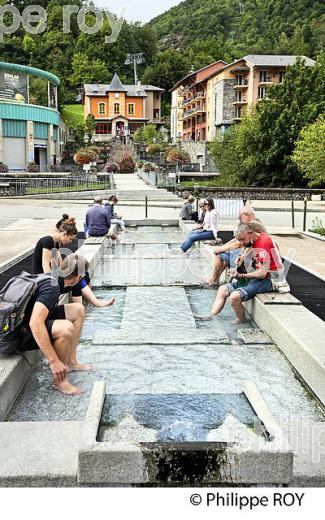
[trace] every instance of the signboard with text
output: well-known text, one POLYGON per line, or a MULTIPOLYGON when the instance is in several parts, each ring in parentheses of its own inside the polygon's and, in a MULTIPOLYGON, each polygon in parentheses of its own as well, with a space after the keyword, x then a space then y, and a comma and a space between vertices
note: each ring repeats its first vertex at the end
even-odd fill
POLYGON ((27 76, 28 75, 14 72, 7 72, 4 70, 0 70, 0 100, 7 100, 22 103, 28 103, 28 87, 27 76))

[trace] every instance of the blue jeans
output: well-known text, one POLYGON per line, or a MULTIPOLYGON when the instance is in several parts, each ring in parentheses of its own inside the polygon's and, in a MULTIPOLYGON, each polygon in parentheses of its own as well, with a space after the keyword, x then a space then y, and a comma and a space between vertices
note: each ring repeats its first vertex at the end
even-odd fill
POLYGON ((239 248, 234 250, 219 254, 219 258, 224 262, 226 263, 228 267, 235 268, 236 266, 236 261, 243 252, 244 250, 243 248, 239 248))
POLYGON ((193 243, 197 241, 210 240, 214 240, 215 238, 213 232, 214 231, 194 231, 189 234, 189 235, 185 242, 182 244, 181 249, 185 252, 186 252, 192 247, 193 243))
POLYGON ((265 279, 250 279, 247 285, 238 289, 238 281, 234 280, 230 283, 226 285, 230 295, 235 291, 239 292, 242 302, 248 301, 254 298, 256 295, 261 294, 274 292, 271 279, 269 277, 265 279))

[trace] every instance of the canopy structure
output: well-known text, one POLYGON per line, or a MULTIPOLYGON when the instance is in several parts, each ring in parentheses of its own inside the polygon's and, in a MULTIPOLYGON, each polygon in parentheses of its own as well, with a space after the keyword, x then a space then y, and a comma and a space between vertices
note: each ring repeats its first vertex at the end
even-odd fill
POLYGON ((36 68, 23 65, 4 62, 0 62, 0 70, 4 70, 14 72, 19 72, 38 77, 45 79, 49 82, 56 86, 60 86, 60 81, 58 77, 51 73, 36 68))

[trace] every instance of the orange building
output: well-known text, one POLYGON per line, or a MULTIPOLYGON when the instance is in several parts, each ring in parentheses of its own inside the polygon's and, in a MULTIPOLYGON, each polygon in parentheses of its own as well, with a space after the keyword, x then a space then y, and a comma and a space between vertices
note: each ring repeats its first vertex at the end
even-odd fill
POLYGON ((139 81, 137 85, 123 85, 116 73, 110 85, 98 84, 85 84, 83 99, 85 120, 90 113, 95 117, 96 123, 95 137, 97 141, 108 141, 113 137, 119 136, 120 137, 132 136, 137 129, 149 123, 162 124, 161 117, 161 95, 164 90, 155 86, 143 85, 139 81))

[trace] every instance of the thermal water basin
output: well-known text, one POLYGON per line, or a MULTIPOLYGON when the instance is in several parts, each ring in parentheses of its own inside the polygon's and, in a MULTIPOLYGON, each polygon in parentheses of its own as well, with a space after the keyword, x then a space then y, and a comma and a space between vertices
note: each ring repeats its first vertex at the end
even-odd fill
POLYGON ((10 418, 15 421, 72 421, 84 419, 94 383, 95 387, 87 415, 79 462, 79 480, 84 484, 145 483, 163 484, 172 483, 256 483, 283 484, 289 482, 292 471, 292 451, 276 422, 288 421, 292 418, 307 418, 318 423, 324 420, 323 413, 312 396, 299 380, 289 363, 269 337, 252 321, 239 325, 232 325, 233 313, 229 304, 218 318, 210 322, 196 320, 196 315, 208 314, 217 291, 200 285, 211 267, 196 248, 188 259, 178 256, 177 249, 183 237, 177 229, 142 229, 138 227, 126 234, 121 244, 105 250, 96 270, 93 282, 98 297, 109 298, 116 297, 116 305, 107 309, 87 309, 87 316, 79 348, 79 361, 94 363, 95 372, 70 374, 71 382, 86 391, 82 396, 69 400, 52 390, 50 373, 42 360, 10 418), (245 380, 258 387, 253 392, 243 393, 245 380), (255 421, 271 426, 256 429, 255 421), (100 385, 98 381, 106 382, 107 390, 100 385), (215 417, 222 402, 220 417, 215 417), (247 409, 253 412, 253 416, 246 415, 247 409))
POLYGON ((247 382, 244 386, 244 392, 237 395, 199 395, 195 396, 173 395, 130 395, 106 396, 106 384, 97 382, 94 386, 85 422, 79 454, 78 480, 81 484, 88 485, 113 483, 118 484, 139 484, 162 485, 262 484, 289 483, 292 477, 293 455, 287 440, 273 418, 254 384, 247 382), (105 422, 110 422, 110 428, 105 428, 105 422), (183 414, 183 420, 174 420, 183 414))

